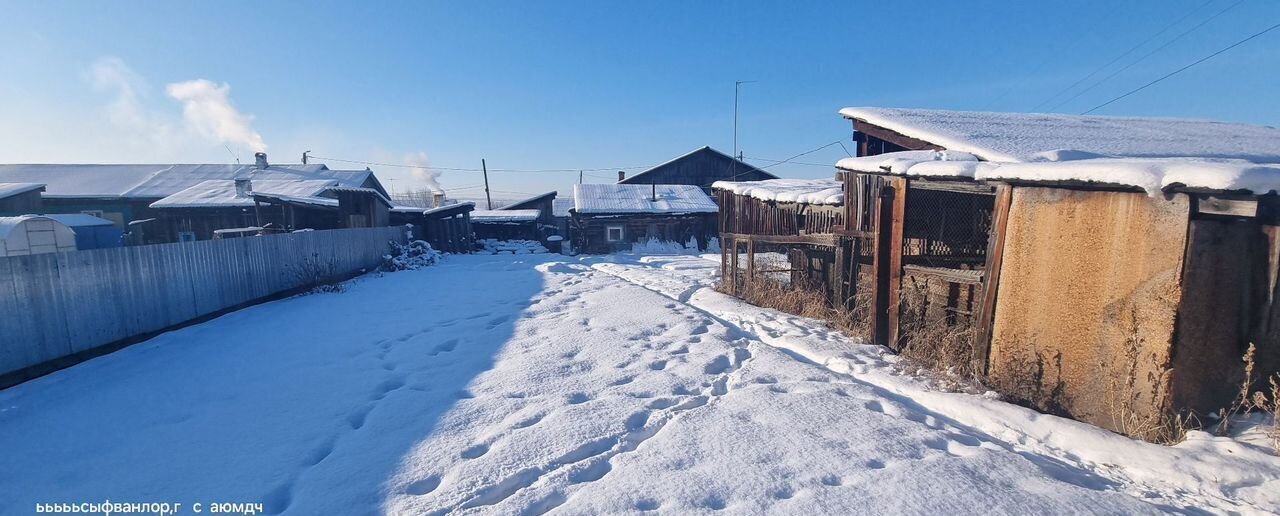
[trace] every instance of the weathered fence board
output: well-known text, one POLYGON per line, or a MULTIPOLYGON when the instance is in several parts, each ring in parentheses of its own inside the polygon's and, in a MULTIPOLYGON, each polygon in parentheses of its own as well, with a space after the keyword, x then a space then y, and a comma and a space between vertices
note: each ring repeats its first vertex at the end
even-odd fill
POLYGON ((173 326, 289 290, 307 286, 320 279, 344 276, 378 266, 391 241, 406 242, 402 226, 318 231, 245 238, 89 250, 76 252, 0 258, 0 380, 7 374, 173 326))

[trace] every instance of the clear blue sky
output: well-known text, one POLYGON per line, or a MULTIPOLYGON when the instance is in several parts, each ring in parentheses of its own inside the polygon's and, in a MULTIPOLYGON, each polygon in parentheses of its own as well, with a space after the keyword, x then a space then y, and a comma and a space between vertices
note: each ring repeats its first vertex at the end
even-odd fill
MULTIPOLYGON (((849 104, 1025 112, 1186 14, 1188 18, 1096 79, 1236 2, 1224 0, 1163 0, 1159 1, 960 2, 402 2, 5 2, 0 5, 0 70, 0 162, 226 162, 232 159, 216 138, 194 136, 184 126, 182 104, 166 95, 165 85, 199 78, 230 86, 230 100, 265 140, 274 162, 296 162, 303 149, 328 157, 400 163, 421 152, 432 167, 478 167, 483 156, 494 169, 607 168, 656 164, 705 144, 730 152, 734 80, 756 80, 742 88, 739 147, 749 159, 779 160, 849 136, 850 126, 835 113, 849 104), (111 62, 117 82, 103 81, 94 70, 111 62)), ((1098 112, 1104 114, 1173 116, 1280 125, 1280 29, 1098 112)), ((1280 21, 1280 1, 1248 0, 1056 111, 1080 112, 1280 21)), ((569 187, 577 173, 491 173, 492 188, 505 198, 569 187)), ((438 180, 453 196, 478 196, 479 173, 445 170, 438 180)), ((786 177, 830 176, 831 167, 787 164, 769 169, 786 177)), ((372 167, 401 191, 417 180, 404 168, 372 167)), ((845 154, 838 144, 796 160, 828 165, 845 154)), ((607 181, 616 171, 588 174, 587 181, 607 181)), ((251 150, 232 143, 232 152, 247 160, 251 150)))

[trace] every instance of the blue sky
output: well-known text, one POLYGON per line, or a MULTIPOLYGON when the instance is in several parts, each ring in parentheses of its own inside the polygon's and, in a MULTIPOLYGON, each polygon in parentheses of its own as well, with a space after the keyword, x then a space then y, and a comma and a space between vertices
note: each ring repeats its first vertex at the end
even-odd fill
MULTIPOLYGON (((203 78, 220 87, 266 143, 273 162, 296 162, 304 149, 325 157, 404 164, 421 158, 434 167, 475 168, 484 157, 496 169, 612 169, 656 164, 703 145, 731 151, 734 80, 756 80, 742 89, 738 145, 748 160, 762 166, 850 136, 850 125, 835 114, 840 107, 858 105, 1009 111, 1045 110, 1045 100, 1185 15, 1186 19, 1095 78, 1101 78, 1237 1, 1232 0, 969 2, 360 2, 0 2, 0 70, 0 162, 230 162, 232 153, 247 161, 253 150, 191 128, 179 101, 166 93, 166 85, 203 78)), ((1280 126, 1280 31, 1275 31, 1098 112, 1102 114, 1190 117, 1280 126)), ((1056 111, 1081 112, 1280 21, 1280 2, 1247 0, 1056 111)), ((578 173, 494 172, 490 177, 496 198, 568 188, 578 173)), ((824 177, 844 151, 838 144, 803 157, 768 170, 787 177, 824 177)), ((476 172, 440 171, 439 181, 454 197, 482 196, 476 172)), ((373 166, 398 191, 422 184, 409 168, 373 166)), ((613 170, 589 172, 586 181, 603 182, 617 175, 613 170)), ((333 168, 359 167, 329 160, 333 168)))

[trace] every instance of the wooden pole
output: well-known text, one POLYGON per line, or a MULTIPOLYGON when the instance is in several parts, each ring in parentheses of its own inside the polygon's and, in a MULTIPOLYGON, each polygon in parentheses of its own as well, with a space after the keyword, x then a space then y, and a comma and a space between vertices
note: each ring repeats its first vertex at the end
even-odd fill
POLYGON ((484 159, 482 157, 482 169, 484 177, 485 188, 487 208, 488 210, 492 210, 492 204, 490 194, 489 184, 487 176, 487 165, 484 159))

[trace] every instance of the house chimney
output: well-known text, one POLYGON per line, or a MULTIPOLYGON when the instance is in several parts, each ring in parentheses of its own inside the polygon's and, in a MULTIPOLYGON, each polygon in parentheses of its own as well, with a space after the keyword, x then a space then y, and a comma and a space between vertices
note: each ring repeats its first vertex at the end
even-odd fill
POLYGON ((651 183, 651 202, 655 202, 657 201, 656 190, 656 183, 651 183))
POLYGON ((257 152, 254 154, 255 158, 255 164, 256 168, 261 169, 265 169, 269 167, 267 159, 267 154, 264 152, 257 152))
POLYGON ((445 201, 445 192, 434 192, 432 195, 433 204, 432 208, 438 208, 443 206, 445 201))
POLYGON ((234 184, 235 182, 236 198, 245 198, 252 197, 252 185, 250 179, 235 179, 234 184))
POLYGON ((625 172, 623 171, 618 171, 618 181, 620 182, 624 180, 625 180, 625 172))

